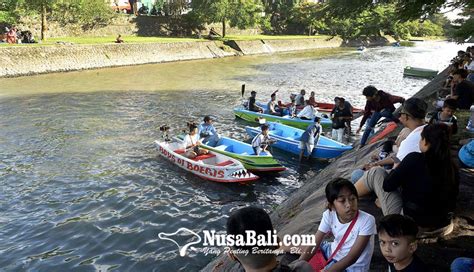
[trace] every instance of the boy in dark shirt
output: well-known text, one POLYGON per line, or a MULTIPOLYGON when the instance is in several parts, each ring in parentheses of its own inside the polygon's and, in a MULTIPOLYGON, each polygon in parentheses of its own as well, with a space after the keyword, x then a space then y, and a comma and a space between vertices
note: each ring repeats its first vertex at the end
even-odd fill
POLYGON ((416 237, 418 232, 418 228, 415 222, 409 217, 398 214, 391 214, 381 218, 378 227, 379 242, 382 254, 389 263, 388 270, 390 272, 402 271, 403 272, 427 272, 429 271, 425 264, 414 254, 417 248, 416 237))
POLYGON ((442 110, 440 111, 434 112, 430 114, 431 116, 429 120, 430 125, 431 124, 443 123, 445 124, 449 127, 452 134, 456 134, 458 129, 456 116, 454 116, 455 111, 456 113, 457 106, 457 102, 456 100, 451 98, 452 99, 446 99, 443 104, 442 110))
POLYGON ((458 104, 458 109, 469 109, 472 104, 474 104, 474 83, 467 80, 468 72, 464 69, 459 69, 453 73, 453 81, 457 83, 454 92, 450 98, 456 99, 458 104))

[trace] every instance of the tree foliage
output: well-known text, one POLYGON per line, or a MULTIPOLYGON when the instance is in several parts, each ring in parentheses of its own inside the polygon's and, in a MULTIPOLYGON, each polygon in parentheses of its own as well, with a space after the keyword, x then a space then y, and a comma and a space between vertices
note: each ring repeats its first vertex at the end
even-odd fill
POLYGON ((261 21, 263 8, 262 4, 260 0, 195 0, 191 2, 192 13, 194 13, 198 19, 205 23, 223 23, 223 38, 225 35, 225 27, 228 22, 233 27, 243 28, 256 26, 261 21))

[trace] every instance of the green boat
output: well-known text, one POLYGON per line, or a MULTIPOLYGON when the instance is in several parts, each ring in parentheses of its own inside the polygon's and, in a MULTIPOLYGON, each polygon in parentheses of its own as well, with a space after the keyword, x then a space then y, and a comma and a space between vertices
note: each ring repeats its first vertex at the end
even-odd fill
MULTIPOLYGON (((250 122, 257 123, 259 118, 263 118, 267 121, 280 123, 297 128, 305 130, 308 126, 314 123, 314 120, 305 120, 298 118, 291 118, 288 116, 279 116, 261 113, 250 111, 242 107, 234 108, 234 113, 236 117, 243 119, 250 122)), ((326 128, 330 128, 332 125, 332 121, 328 118, 321 116, 321 123, 322 127, 326 128)))
MULTIPOLYGON (((220 136, 218 141, 212 145, 206 144, 202 144, 201 147, 208 150, 225 155, 238 160, 243 164, 245 168, 251 172, 256 173, 273 173, 280 172, 287 169, 279 163, 270 153, 263 152, 258 155, 255 154, 253 149, 251 145, 237 140, 222 136, 220 136)), ((180 135, 175 138, 182 140, 184 137, 184 135, 180 135)))
POLYGON ((430 79, 434 78, 438 73, 438 71, 434 70, 426 69, 422 68, 412 67, 409 66, 404 69, 404 76, 417 77, 425 78, 430 79))

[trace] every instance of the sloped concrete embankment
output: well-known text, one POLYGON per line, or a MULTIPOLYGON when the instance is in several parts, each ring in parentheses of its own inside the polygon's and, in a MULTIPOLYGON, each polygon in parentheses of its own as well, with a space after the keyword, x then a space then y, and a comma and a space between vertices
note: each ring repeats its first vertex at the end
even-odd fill
POLYGON ((236 55, 236 53, 225 51, 215 42, 210 41, 208 42, 191 42, 123 44, 79 45, 62 45, 52 46, 30 47, 25 46, 0 48, 0 61, 3 65, 0 68, 0 77, 6 77, 27 75, 43 73, 71 71, 78 70, 131 65, 188 60, 217 58, 236 55))
MULTIPOLYGON (((271 219, 281 238, 284 234, 310 234, 316 232, 323 212, 326 208, 325 187, 328 182, 334 178, 341 177, 349 179, 353 170, 360 168, 369 161, 371 153, 380 147, 381 141, 357 150, 350 151, 334 161, 317 175, 308 179, 307 183, 295 192, 271 213, 271 219)), ((454 258, 461 256, 474 256, 474 202, 472 198, 474 191, 474 171, 461 170, 461 178, 460 193, 458 200, 454 229, 449 235, 434 239, 430 244, 420 244, 417 253, 422 259, 433 267, 433 271, 449 271, 449 265, 454 258)), ((428 100, 435 96, 446 77, 447 69, 413 96, 428 100)), ((223 254, 207 265, 202 271, 237 271, 238 264, 223 254)), ((376 242, 374 255, 372 261, 371 271, 385 271, 386 263, 376 242)), ((382 216, 381 211, 377 209, 373 203, 374 199, 362 199, 360 203, 360 208, 372 214, 378 219, 382 216)))
POLYGON ((320 38, 313 39, 279 40, 231 41, 227 43, 233 50, 218 41, 164 43, 139 43, 84 45, 69 44, 46 46, 20 46, 0 48, 0 62, 4 65, 0 66, 0 77, 10 77, 46 73, 121 66, 201 59, 208 59, 242 55, 267 54, 267 53, 317 49, 324 48, 332 48, 341 46, 342 42, 338 37, 328 40, 320 38))
POLYGON ((243 55, 270 54, 270 53, 281 52, 298 51, 319 49, 326 48, 333 48, 340 47, 344 42, 339 38, 335 37, 331 39, 315 38, 311 39, 285 40, 263 40, 241 41, 228 41, 226 44, 238 51, 242 52, 243 55))

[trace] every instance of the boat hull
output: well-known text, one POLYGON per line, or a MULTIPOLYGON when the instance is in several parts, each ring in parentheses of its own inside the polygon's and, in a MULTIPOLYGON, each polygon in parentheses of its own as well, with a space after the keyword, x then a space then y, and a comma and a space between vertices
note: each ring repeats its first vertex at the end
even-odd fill
POLYGON ((163 157, 178 167, 199 177, 211 181, 225 183, 244 183, 256 180, 259 177, 246 170, 242 164, 239 161, 221 154, 217 154, 213 152, 209 152, 208 158, 202 160, 190 159, 177 152, 180 145, 179 143, 171 143, 155 141, 159 151, 159 155, 163 157))
POLYGON ((414 67, 406 67, 404 70, 404 76, 417 77, 425 78, 430 79, 434 78, 438 73, 438 71, 434 70, 427 69, 414 67))
MULTIPOLYGON (((254 151, 250 144, 243 142, 224 136, 220 136, 218 142, 212 145, 204 144, 200 145, 206 149, 235 159, 240 161, 246 169, 254 173, 274 173, 284 171, 287 169, 279 163, 271 154, 267 154, 264 152, 259 155, 254 155, 254 151)), ((179 141, 182 141, 184 135, 180 135, 175 138, 179 141)))
MULTIPOLYGON (((299 146, 300 142, 300 138, 304 131, 278 123, 271 122, 269 123, 270 131, 270 136, 278 141, 272 146, 299 156, 301 150, 299 146)), ((323 136, 321 136, 318 143, 310 156, 313 158, 326 159, 331 159, 339 156, 345 152, 352 149, 352 146, 342 144, 323 136)), ((259 132, 259 128, 246 126, 246 132, 251 136, 255 136, 259 132)), ((305 150, 305 156, 309 155, 305 150)))
MULTIPOLYGON (((305 129, 311 124, 315 122, 312 120, 303 120, 298 118, 294 118, 282 117, 273 115, 254 112, 241 108, 235 108, 234 111, 235 116, 249 122, 257 123, 258 118, 263 118, 267 121, 273 122, 277 122, 291 126, 296 128, 305 129)), ((321 118, 321 125, 326 128, 330 128, 332 124, 331 120, 327 118, 321 118)))
POLYGON ((227 151, 210 146, 206 145, 201 145, 205 148, 214 152, 222 154, 231 157, 240 161, 244 166, 248 170, 255 173, 268 173, 285 171, 287 169, 279 163, 273 156, 269 155, 245 155, 227 151))

